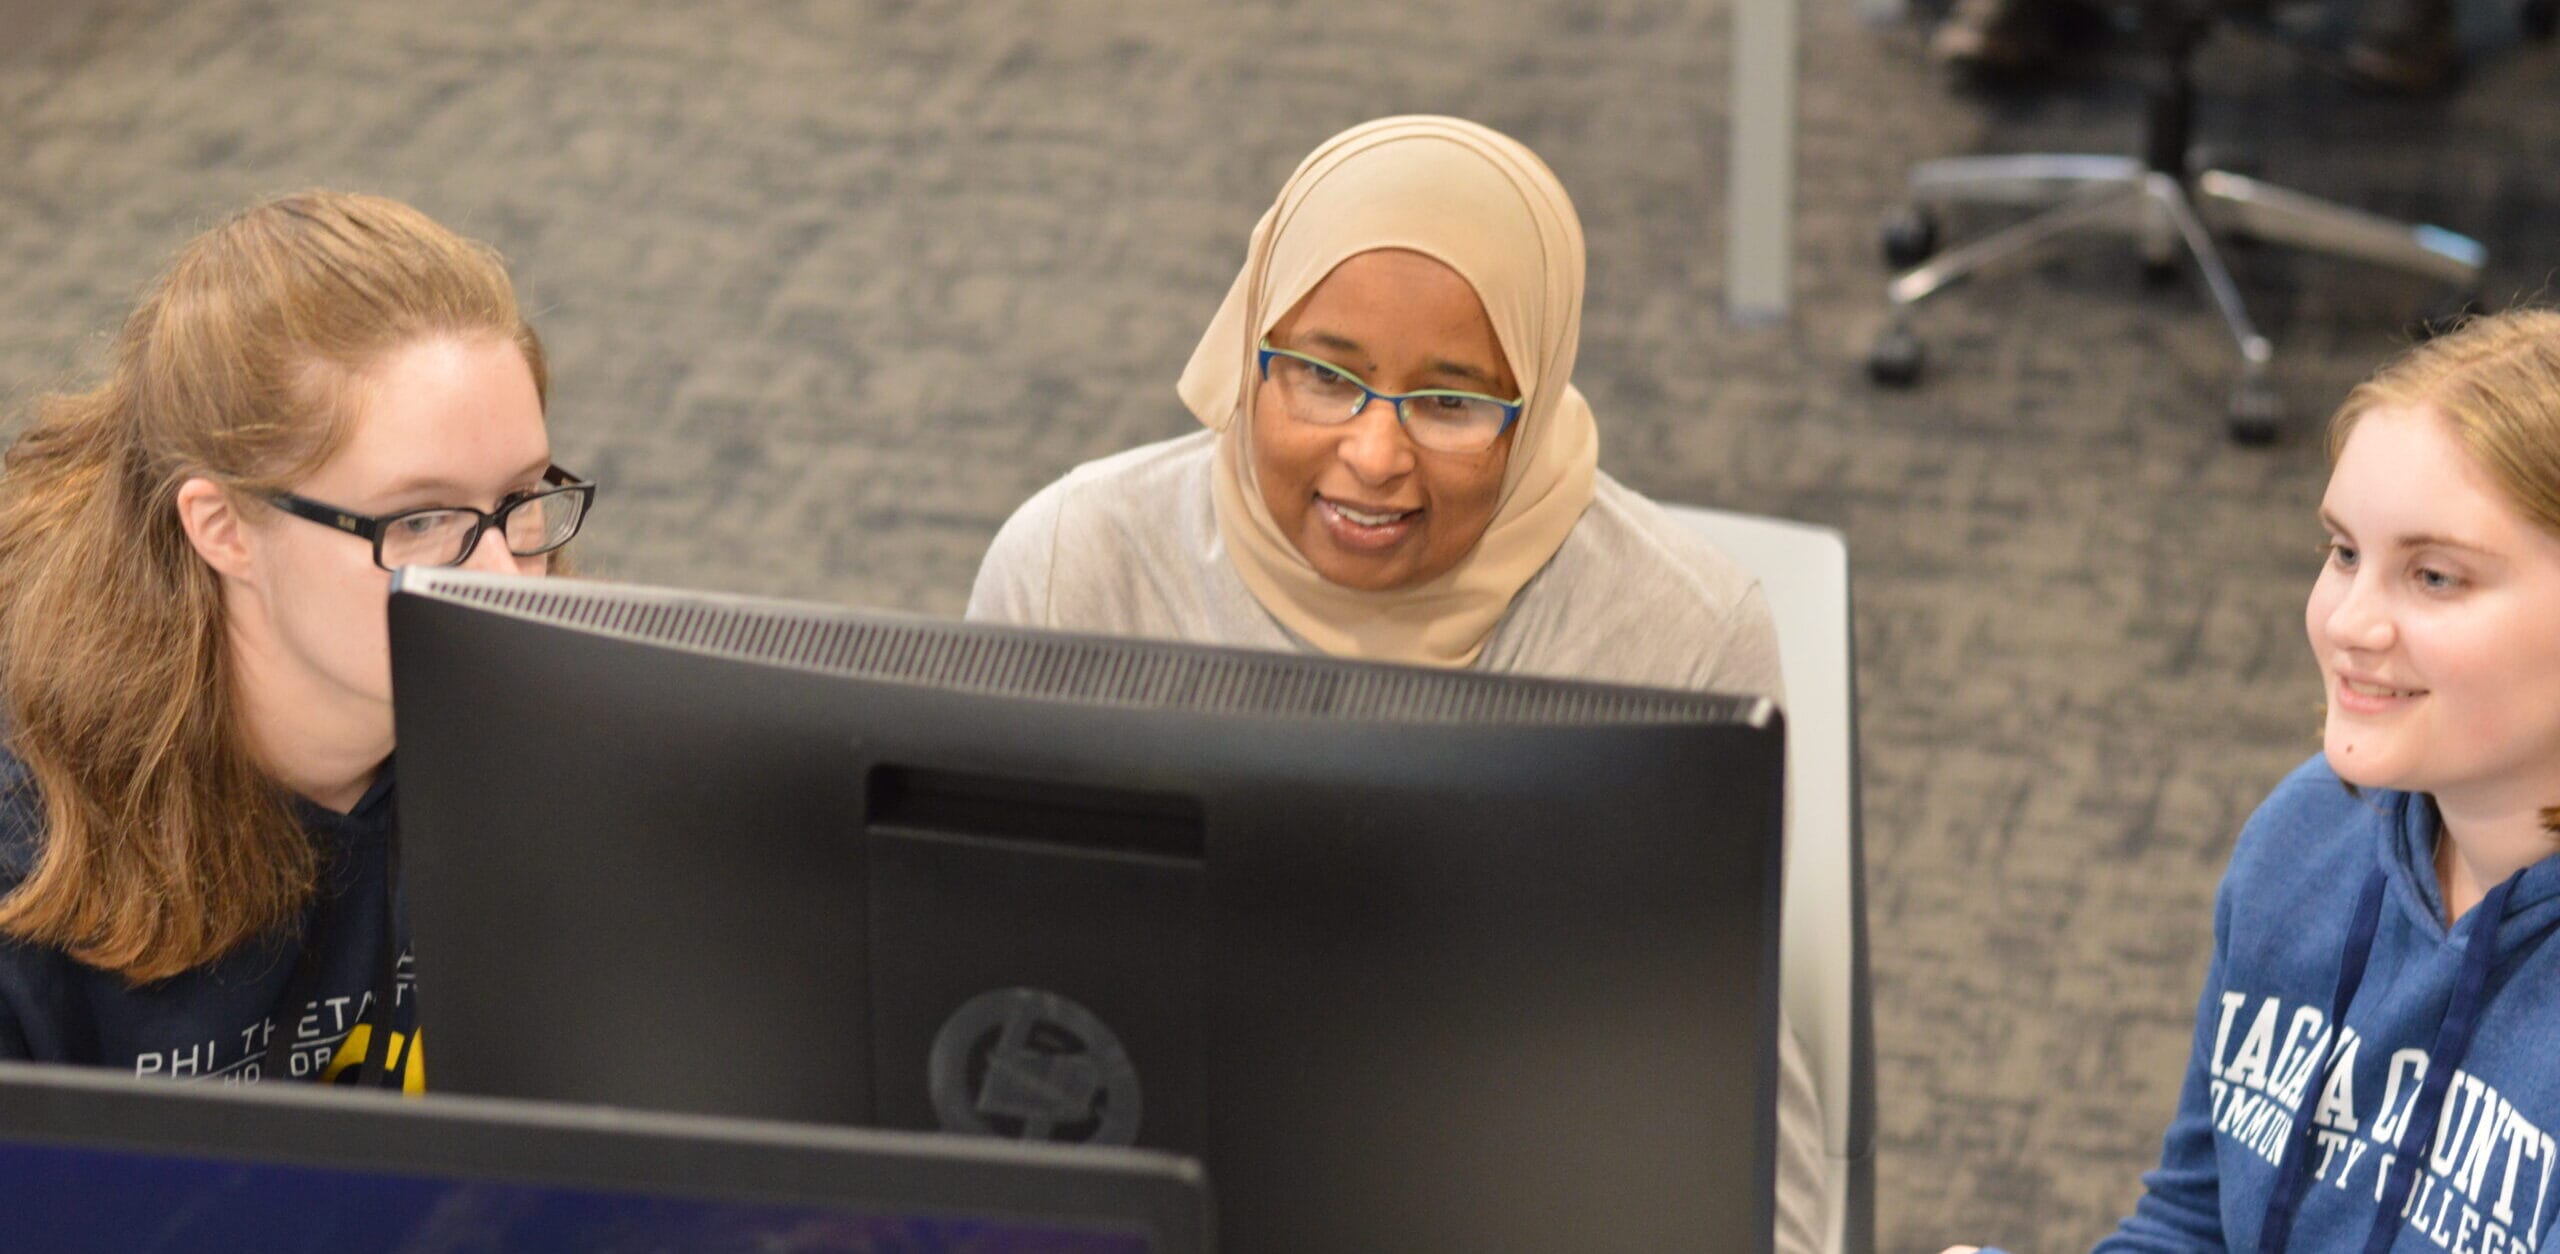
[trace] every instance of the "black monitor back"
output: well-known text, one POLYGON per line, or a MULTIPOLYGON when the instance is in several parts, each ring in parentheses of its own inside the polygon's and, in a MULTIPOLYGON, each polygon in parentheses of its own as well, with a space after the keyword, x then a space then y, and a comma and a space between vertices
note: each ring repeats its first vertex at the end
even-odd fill
POLYGON ((1231 1250, 1765 1249, 1769 1229, 1782 732, 1766 702, 1034 632, 606 585, 410 570, 392 600, 401 815, 419 947, 431 1083, 471 1092, 1158 1147, 1202 1156, 1219 1191, 1222 1243, 1231 1250))

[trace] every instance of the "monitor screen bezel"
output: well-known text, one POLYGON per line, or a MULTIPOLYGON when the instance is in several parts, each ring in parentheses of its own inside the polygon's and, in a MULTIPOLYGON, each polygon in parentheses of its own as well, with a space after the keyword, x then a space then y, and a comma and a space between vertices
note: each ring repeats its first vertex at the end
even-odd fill
POLYGON ((844 1212, 952 1216, 1117 1231, 1143 1226, 1154 1254, 1203 1254, 1210 1226, 1205 1178, 1196 1160, 1159 1151, 1038 1145, 946 1135, 460 1095, 408 1096, 306 1085, 193 1083, 132 1077, 98 1069, 0 1060, 0 1142, 720 1203, 778 1204, 844 1212))

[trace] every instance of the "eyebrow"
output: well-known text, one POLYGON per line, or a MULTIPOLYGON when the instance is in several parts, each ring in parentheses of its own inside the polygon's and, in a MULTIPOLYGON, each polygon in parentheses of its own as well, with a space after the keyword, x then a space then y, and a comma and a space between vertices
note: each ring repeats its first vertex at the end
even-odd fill
MULTIPOLYGON (((1498 387, 1495 375, 1480 367, 1446 359, 1436 359, 1427 364, 1426 373, 1456 377, 1491 391, 1498 387)), ((1308 331, 1298 338, 1300 343, 1350 355, 1365 356, 1365 349, 1356 341, 1329 331, 1308 331)))
MULTIPOLYGON (((460 495, 468 494, 472 488, 441 477, 421 476, 396 481, 378 495, 383 499, 394 499, 433 492, 460 495)), ((542 459, 510 478, 515 479, 539 479, 553 463, 547 453, 542 459)))
POLYGON ((1431 372, 1458 377, 1474 383, 1489 391, 1497 389, 1497 381, 1492 374, 1477 366, 1441 359, 1431 363, 1429 368, 1431 372))
MULTIPOLYGON (((2463 551, 2487 557, 2498 556, 2492 550, 2475 543, 2427 532, 2413 532, 2395 537, 2393 542, 2403 548, 2443 548, 2463 551)), ((2321 523, 2334 534, 2343 535, 2352 533, 2324 508, 2319 515, 2321 523)))
POLYGON ((1365 350, 1358 342, 1335 333, 1324 331, 1311 331, 1297 337, 1301 346, 1298 351, 1304 351, 1308 348, 1320 348, 1352 356, 1365 356, 1365 350))

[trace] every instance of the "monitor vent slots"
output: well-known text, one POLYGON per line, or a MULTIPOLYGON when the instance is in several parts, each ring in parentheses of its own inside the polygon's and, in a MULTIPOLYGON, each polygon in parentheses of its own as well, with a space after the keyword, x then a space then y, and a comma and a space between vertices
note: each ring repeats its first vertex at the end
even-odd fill
POLYGON ((1164 651, 1141 641, 1028 633, 1001 628, 954 634, 947 624, 777 601, 646 591, 587 581, 537 579, 444 569, 403 572, 403 592, 481 606, 549 624, 785 667, 898 683, 926 684, 1012 697, 1102 702, 1143 707, 1396 722, 1573 725, 1714 721, 1760 723, 1774 713, 1766 701, 1581 683, 1489 682, 1486 676, 1382 666, 1343 670, 1275 653, 1164 651))

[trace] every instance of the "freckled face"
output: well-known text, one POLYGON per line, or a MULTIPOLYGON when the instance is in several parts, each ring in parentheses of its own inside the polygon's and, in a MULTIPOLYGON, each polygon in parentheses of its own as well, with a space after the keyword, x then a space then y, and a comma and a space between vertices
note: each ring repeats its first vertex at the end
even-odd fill
MULTIPOLYGON (((1452 569, 1479 541, 1496 513, 1515 425, 1481 453, 1454 453, 1422 448, 1411 439, 1389 403, 1373 401, 1348 421, 1328 425, 1292 418, 1277 383, 1265 378, 1257 387, 1250 445, 1259 489, 1279 529, 1324 578, 1347 587, 1377 592, 1422 584, 1452 569)), ((1449 388, 1509 400, 1521 394, 1483 305, 1463 276, 1437 260, 1407 250, 1374 250, 1346 259, 1271 328, 1267 342, 1335 365, 1383 394, 1449 388)))
POLYGON ((2466 802, 2529 807, 2560 802, 2560 540, 2515 511, 2458 444, 2445 420, 2426 408, 2383 408, 2359 418, 2334 470, 2321 510, 2331 546, 2306 608, 2306 629, 2326 686, 2325 754, 2339 777, 2361 786, 2464 795, 2466 802))

